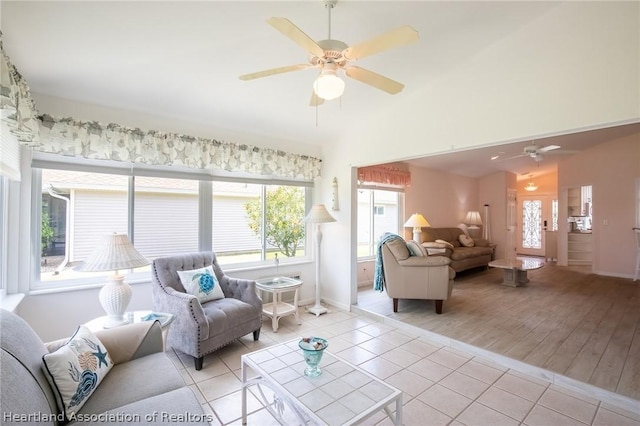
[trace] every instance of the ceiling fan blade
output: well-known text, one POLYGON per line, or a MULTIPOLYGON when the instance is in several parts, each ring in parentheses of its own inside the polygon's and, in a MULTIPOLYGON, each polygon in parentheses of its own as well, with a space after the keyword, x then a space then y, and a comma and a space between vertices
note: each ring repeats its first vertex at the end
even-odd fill
POLYGON ((313 55, 320 57, 324 57, 324 50, 312 39, 290 21, 288 19, 280 17, 273 17, 266 20, 270 25, 292 40, 313 55))
POLYGON ((298 65, 293 65, 276 68, 271 69, 257 72, 243 75, 238 78, 245 81, 269 76, 283 73, 301 70, 307 69, 313 66, 309 64, 296 64, 298 65))
POLYGON ((315 92, 315 91, 312 90, 312 93, 310 101, 310 106, 318 106, 323 104, 324 103, 324 99, 317 96, 315 92))
POLYGON ((407 25, 395 29, 369 40, 348 48, 343 51, 343 55, 349 60, 356 60, 387 50, 417 41, 419 39, 417 30, 407 25))
POLYGON ((537 151, 543 153, 541 152, 545 152, 558 149, 561 148, 560 146, 556 145, 548 145, 550 146, 543 147, 538 149, 537 151))
POLYGON ((403 90, 404 85, 374 72, 355 66, 345 67, 345 72, 347 76, 382 90, 391 94, 396 94, 403 90))

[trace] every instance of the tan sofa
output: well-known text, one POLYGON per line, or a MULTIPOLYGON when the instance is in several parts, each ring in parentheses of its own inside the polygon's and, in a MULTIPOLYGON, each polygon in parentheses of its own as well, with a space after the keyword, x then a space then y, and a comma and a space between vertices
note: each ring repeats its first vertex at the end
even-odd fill
POLYGON ((488 240, 480 238, 473 238, 474 243, 474 247, 464 247, 460 242, 460 235, 465 233, 460 228, 452 227, 440 228, 426 227, 422 229, 422 246, 428 248, 446 248, 445 255, 451 259, 451 268, 458 272, 478 267, 487 267, 492 258, 495 248, 495 244, 490 243, 488 240), (436 240, 447 241, 455 247, 452 249, 440 243, 436 243, 436 240))
POLYGON ((405 241, 401 237, 382 244, 382 262, 385 281, 385 288, 389 297, 393 299, 393 311, 398 313, 398 299, 418 299, 435 300, 436 313, 441 314, 443 303, 451 295, 455 273, 449 266, 450 259, 443 256, 411 256, 405 241))

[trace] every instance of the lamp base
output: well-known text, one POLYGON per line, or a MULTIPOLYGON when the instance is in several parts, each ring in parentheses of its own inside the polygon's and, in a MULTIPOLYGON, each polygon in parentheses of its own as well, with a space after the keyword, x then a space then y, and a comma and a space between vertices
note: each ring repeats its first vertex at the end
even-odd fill
POLYGON ((317 304, 312 307, 307 309, 307 312, 314 314, 317 316, 328 312, 328 309, 319 304, 317 304))
POLYGON ((127 324, 128 320, 123 316, 130 302, 132 294, 132 289, 124 280, 123 275, 114 275, 111 279, 99 292, 99 299, 102 306, 107 314, 108 318, 103 327, 106 328, 111 328, 127 324))
POLYGON ((113 318, 109 316, 105 322, 103 323, 103 327, 104 329, 108 329, 118 327, 124 325, 129 324, 129 320, 123 317, 122 318, 114 317, 113 318))

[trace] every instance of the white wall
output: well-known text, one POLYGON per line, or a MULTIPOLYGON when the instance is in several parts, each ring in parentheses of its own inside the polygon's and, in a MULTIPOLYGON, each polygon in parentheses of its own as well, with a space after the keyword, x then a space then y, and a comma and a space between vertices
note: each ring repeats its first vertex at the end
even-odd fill
MULTIPOLYGON (((434 80, 432 84, 416 92, 401 104, 391 98, 386 108, 377 115, 364 117, 361 123, 345 130, 345 136, 323 150, 323 165, 331 168, 323 177, 328 182, 336 174, 341 180, 353 166, 386 163, 464 148, 533 139, 543 135, 558 134, 640 119, 639 3, 635 2, 567 2, 557 7, 530 24, 482 51, 458 68, 434 80)), ((349 238, 349 229, 355 228, 355 218, 348 209, 348 205, 341 203, 345 212, 338 217, 339 226, 331 225, 337 231, 325 234, 325 246, 332 246, 332 262, 323 268, 324 276, 334 278, 325 282, 324 293, 346 304, 351 298, 345 290, 344 277, 348 272, 355 287, 356 251, 349 238)))

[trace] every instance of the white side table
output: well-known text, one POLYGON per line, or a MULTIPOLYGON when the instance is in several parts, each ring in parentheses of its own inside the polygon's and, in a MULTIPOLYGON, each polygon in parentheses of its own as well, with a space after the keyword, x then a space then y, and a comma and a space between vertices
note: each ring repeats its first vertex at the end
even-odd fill
MULTIPOLYGON (((137 311, 131 311, 124 314, 129 323, 135 323, 158 320, 162 331, 163 343, 164 348, 166 351, 166 339, 169 328, 175 317, 173 314, 149 311, 151 310, 141 310, 137 311)), ((104 329, 104 326, 109 316, 101 316, 90 321, 84 324, 90 331, 95 332, 104 329)))
POLYGON ((301 324, 298 309, 298 304, 299 290, 304 281, 288 277, 268 277, 256 280, 256 286, 258 290, 272 294, 272 303, 263 304, 263 314, 271 318, 273 331, 277 332, 279 319, 289 315, 294 315, 298 324, 301 324), (295 291, 293 304, 287 303, 282 301, 282 293, 295 291))

